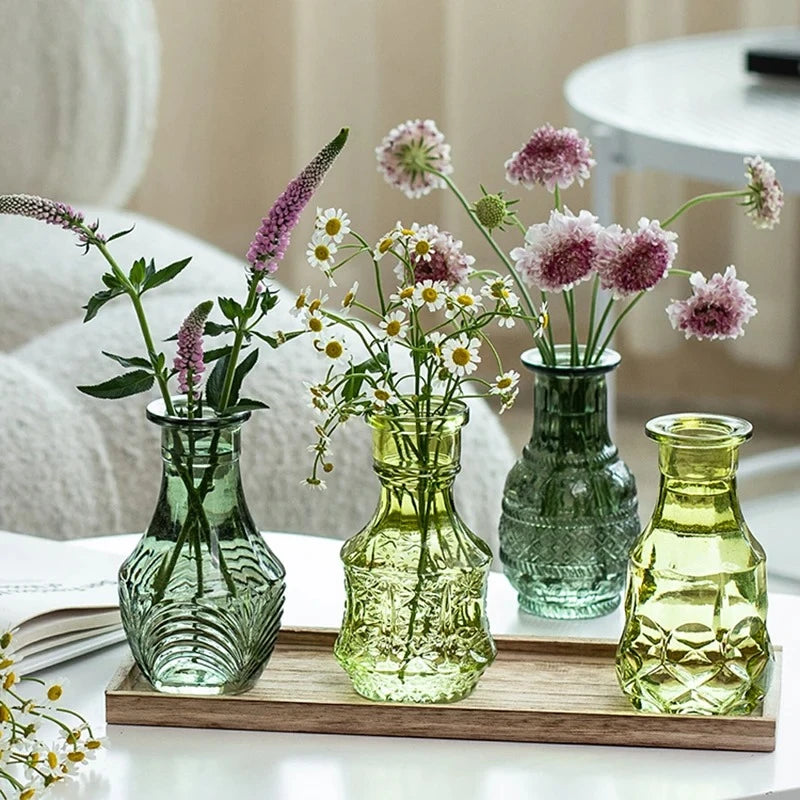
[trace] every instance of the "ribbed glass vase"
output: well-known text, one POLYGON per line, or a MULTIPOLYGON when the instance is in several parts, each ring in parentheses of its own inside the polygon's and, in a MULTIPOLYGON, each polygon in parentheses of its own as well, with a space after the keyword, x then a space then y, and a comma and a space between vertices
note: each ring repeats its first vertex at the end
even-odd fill
POLYGON ((617 675, 623 691, 637 709, 652 712, 703 714, 748 714, 761 702, 768 684, 773 656, 766 625, 767 605, 765 554, 744 521, 738 501, 735 476, 739 445, 751 436, 751 424, 741 419, 716 415, 680 414, 656 418, 648 423, 645 431, 659 444, 660 494, 652 517, 631 551, 626 600, 626 620, 617 655, 617 675))
POLYGON ((606 375, 618 366, 621 357, 615 352, 607 349, 596 366, 571 366, 569 345, 557 345, 555 366, 545 365, 536 349, 523 353, 522 363, 535 373, 533 428, 531 438, 506 479, 499 530, 501 560, 505 573, 517 591, 521 609, 543 617, 568 619, 600 616, 613 610, 620 603, 629 549, 639 531, 635 480, 609 437, 606 375))
POLYGON ((341 630, 335 645, 335 657, 350 677, 357 692, 372 700, 432 703, 456 701, 470 693, 496 653, 486 614, 486 592, 491 553, 487 544, 468 529, 459 516, 453 501, 453 482, 460 468, 461 429, 467 420, 467 406, 451 403, 452 414, 428 417, 373 415, 374 468, 381 485, 379 503, 372 519, 363 530, 344 544, 341 554, 345 573, 346 603, 341 630))
POLYGON ((283 566, 267 545, 251 518, 243 493, 239 467, 240 429, 251 413, 243 411, 229 416, 197 419, 167 415, 161 400, 148 405, 147 418, 161 427, 163 471, 161 489, 149 528, 119 571, 119 589, 123 625, 135 659, 144 676, 161 692, 207 694, 239 693, 251 687, 262 672, 272 652, 280 624, 285 587, 283 566))

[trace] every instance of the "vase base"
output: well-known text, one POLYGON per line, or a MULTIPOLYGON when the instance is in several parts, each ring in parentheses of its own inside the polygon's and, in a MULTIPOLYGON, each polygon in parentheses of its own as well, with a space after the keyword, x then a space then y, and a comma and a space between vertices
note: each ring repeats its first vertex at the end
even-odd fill
POLYGON ((199 675, 194 676, 186 675, 186 682, 175 682, 159 680, 152 680, 151 684, 156 691, 167 694, 194 696, 226 696, 242 694, 250 689, 255 685, 257 677, 245 683, 229 683, 207 684, 203 683, 203 676, 199 675))
POLYGON ((540 598, 531 598, 518 593, 518 602, 521 610, 529 614, 544 618, 555 619, 583 619, 599 617, 610 613, 618 607, 621 601, 621 595, 579 605, 572 597, 569 603, 556 601, 547 601, 540 598))
POLYGON ((482 674, 482 670, 479 674, 469 674, 456 677, 448 676, 400 676, 396 674, 382 674, 358 672, 349 674, 354 690, 363 697, 372 701, 433 704, 457 702, 470 695, 475 688, 482 674))

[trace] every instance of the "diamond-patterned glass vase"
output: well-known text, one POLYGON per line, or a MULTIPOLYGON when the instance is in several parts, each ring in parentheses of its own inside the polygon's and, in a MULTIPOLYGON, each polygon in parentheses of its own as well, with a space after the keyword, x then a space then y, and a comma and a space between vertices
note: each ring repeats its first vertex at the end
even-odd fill
POLYGON ((610 438, 607 421, 607 376, 620 362, 619 354, 607 349, 596 366, 570 366, 570 346, 556 346, 556 366, 544 366, 536 349, 522 354, 522 363, 535 373, 533 433, 506 481, 499 530, 501 559, 507 576, 517 591, 521 609, 543 617, 570 619, 600 616, 619 606, 629 548, 640 530, 635 481, 610 438))
POLYGON ((467 419, 466 405, 450 402, 453 413, 428 417, 373 415, 374 468, 381 485, 379 503, 371 522, 343 546, 341 553, 345 574, 346 602, 342 626, 333 651, 339 663, 349 675, 357 692, 371 700, 434 703, 455 701, 469 694, 497 653, 490 633, 486 611, 486 593, 491 557, 489 546, 466 527, 455 508, 452 487, 460 466, 461 429, 467 419))
POLYGON ((652 518, 631 551, 626 602, 626 623, 617 652, 617 674, 621 687, 637 709, 650 712, 707 714, 748 714, 758 705, 767 689, 773 656, 766 625, 767 605, 765 554, 745 523, 738 502, 735 477, 739 445, 751 436, 751 425, 744 420, 715 415, 680 414, 656 418, 646 425, 647 434, 659 444, 660 493, 652 518))

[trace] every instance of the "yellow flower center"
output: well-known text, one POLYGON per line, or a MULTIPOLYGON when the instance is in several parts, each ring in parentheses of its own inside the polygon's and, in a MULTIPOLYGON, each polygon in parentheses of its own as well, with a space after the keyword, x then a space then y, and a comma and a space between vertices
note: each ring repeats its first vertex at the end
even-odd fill
POLYGON ((35 788, 28 788, 21 792, 19 796, 20 800, 32 800, 35 796, 35 788))
POLYGON ((101 747, 101 742, 97 740, 89 740, 86 745, 87 749, 93 750, 98 749, 101 747))
POLYGON ((505 389, 510 387, 512 383, 511 378, 503 377, 497 383, 497 387, 500 389, 505 389))
POLYGON ((318 299, 314 299, 309 305, 309 310, 312 314, 318 310, 321 306, 321 301, 318 299))
POLYGON ((422 290, 421 295, 423 300, 427 303, 434 303, 438 299, 439 293, 435 288, 431 287, 427 287, 422 290))
POLYGON ((456 301, 463 307, 468 307, 474 305, 474 299, 471 295, 467 294, 462 294, 457 296, 456 301))
POLYGON ((402 235, 410 236, 414 234, 413 230, 406 228, 401 229, 401 231, 402 235))
POLYGON ((400 333, 401 329, 401 323, 396 320, 391 320, 386 326, 386 331, 387 335, 392 336, 396 336, 400 333))
POLYGON ((0 670, 2 670, 6 669, 10 666, 13 665, 14 661, 13 660, 8 658, 4 658, 4 659, 0 661, 0 670))
POLYGON ((376 399, 382 402, 386 402, 390 399, 390 394, 386 391, 381 389, 375 389, 374 394, 376 399))
POLYGON ((470 353, 468 349, 462 347, 454 348, 452 355, 452 359, 455 364, 463 367, 470 363, 471 359, 470 353))
POLYGON ((323 244, 319 244, 315 247, 314 254, 316 259, 320 261, 327 261, 330 257, 330 251, 328 247, 323 244))
POLYGON ((540 315, 540 323, 543 328, 547 328, 549 324, 549 314, 546 312, 540 315))
POLYGON ((306 306, 306 302, 307 296, 302 292, 298 297, 295 304, 295 308, 300 309, 306 306))
POLYGON ((74 751, 67 754, 67 759, 74 763, 79 763, 85 759, 85 755, 82 751, 74 751))
POLYGON ((328 235, 333 236, 337 235, 340 231, 342 227, 341 219, 335 217, 327 220, 325 226, 325 230, 328 235))
POLYGON ((318 333, 322 331, 324 326, 321 319, 313 316, 309 318, 309 329, 313 332, 318 333))
POLYGON ((32 766, 38 764, 40 759, 40 754, 37 752, 32 752, 29 757, 29 764, 32 766))
POLYGON ((9 722, 11 719, 11 714, 7 706, 3 704, 0 704, 0 722, 9 722))
POLYGON ((6 677, 3 683, 3 689, 7 690, 11 689, 14 685, 16 681, 15 673, 9 672, 6 677))
POLYGON ((63 693, 63 689, 61 685, 56 684, 48 688, 47 692, 47 696, 50 701, 56 701, 60 699, 63 693))
POLYGON ((430 246, 428 242, 424 240, 421 240, 416 243, 415 248, 415 252, 419 255, 423 256, 429 252, 430 246))
POLYGON ((355 298, 355 293, 350 290, 345 296, 342 302, 342 307, 347 307, 351 306, 355 298))
POLYGON ((59 762, 58 757, 56 753, 50 750, 47 755, 47 760, 48 764, 51 769, 55 769, 59 762))
POLYGON ((414 289, 413 287, 406 287, 400 291, 399 296, 402 301, 409 298, 413 295, 414 289))
POLYGON ((325 347, 325 353, 329 358, 335 359, 341 357, 343 353, 344 349, 341 343, 334 340, 327 343, 325 347))
POLYGON ((380 253, 385 253, 390 249, 393 244, 393 239, 389 238, 385 238, 385 239, 381 241, 378 248, 380 253))

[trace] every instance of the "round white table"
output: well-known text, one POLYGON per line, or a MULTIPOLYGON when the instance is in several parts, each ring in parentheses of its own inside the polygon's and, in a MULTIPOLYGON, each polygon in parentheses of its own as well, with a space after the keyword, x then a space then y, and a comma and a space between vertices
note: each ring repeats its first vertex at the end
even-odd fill
MULTIPOLYGON (((783 681, 776 751, 758 753, 463 741, 114 726, 108 728, 110 746, 74 784, 55 790, 52 797, 93 800, 256 800, 401 800, 443 800, 457 797, 466 800, 529 800, 533 798, 571 800, 673 800, 677 798, 715 800, 756 797, 789 798, 800 794, 800 685, 794 681, 800 672, 800 598, 777 594, 771 597, 770 628, 774 642, 784 647, 783 681)), ((268 540, 293 578, 288 583, 284 624, 338 627, 344 597, 337 541, 291 534, 268 534, 268 540)), ((622 622, 621 612, 593 620, 577 622, 542 621, 518 612, 514 591, 500 573, 490 575, 489 612, 493 632, 532 635, 617 638, 622 622)), ((46 672, 70 678, 69 702, 96 723, 104 720, 104 689, 128 648, 120 644, 46 672)), ((134 547, 135 535, 72 542, 73 546, 108 551, 123 557, 134 547)))
POLYGON ((569 76, 563 88, 573 124, 592 140, 597 164, 592 175, 593 208, 604 224, 614 220, 612 177, 618 170, 652 168, 727 184, 740 184, 744 177, 743 157, 760 154, 774 165, 787 193, 800 193, 800 80, 761 79, 745 71, 745 52, 751 45, 797 42, 797 29, 781 28, 739 31, 693 36, 645 44, 612 53, 583 65, 569 76))

